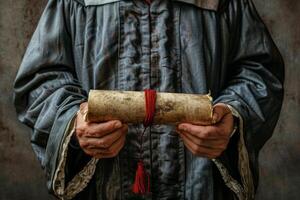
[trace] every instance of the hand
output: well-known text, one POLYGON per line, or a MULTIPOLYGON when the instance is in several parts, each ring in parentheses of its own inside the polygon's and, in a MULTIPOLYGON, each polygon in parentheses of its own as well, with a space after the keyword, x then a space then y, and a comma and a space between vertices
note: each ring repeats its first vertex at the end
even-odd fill
POLYGON ((102 123, 90 123, 85 121, 84 116, 87 111, 87 102, 80 104, 80 111, 77 115, 77 121, 75 130, 75 134, 80 146, 85 153, 91 156, 99 159, 102 158, 108 158, 115 157, 123 147, 125 142, 126 136, 128 130, 128 126, 126 124, 122 124, 119 120, 114 120, 102 123))
POLYGON ((212 159, 217 157, 221 155, 224 150, 226 149, 230 139, 230 136, 233 130, 234 126, 234 120, 231 111, 226 104, 220 103, 214 106, 213 120, 216 124, 209 126, 204 126, 194 125, 187 123, 183 123, 178 125, 177 130, 183 141, 186 147, 195 155, 212 159))

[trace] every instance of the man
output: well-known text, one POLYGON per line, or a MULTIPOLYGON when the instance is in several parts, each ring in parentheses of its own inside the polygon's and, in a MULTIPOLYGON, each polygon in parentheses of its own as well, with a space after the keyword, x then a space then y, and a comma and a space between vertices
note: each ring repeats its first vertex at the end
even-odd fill
POLYGON ((49 0, 25 55, 15 82, 15 103, 20 121, 32 128, 32 146, 46 172, 49 190, 60 198, 69 199, 206 199, 253 199, 258 180, 258 152, 271 135, 278 119, 283 97, 283 61, 267 30, 258 15, 251 0, 157 0, 150 2, 136 0, 49 0), (118 120, 99 123, 88 123, 82 118, 86 111, 87 95, 90 89, 129 90, 143 90, 149 88, 162 92, 192 93, 204 94, 210 91, 214 100, 214 117, 217 123, 211 126, 201 126, 185 123, 177 126, 163 125, 154 125, 145 132, 142 158, 139 157, 139 147, 138 138, 143 129, 143 125, 127 125, 118 120), (136 195, 131 191, 138 159, 143 159, 146 170, 150 175, 151 183, 151 193, 144 195, 136 195))

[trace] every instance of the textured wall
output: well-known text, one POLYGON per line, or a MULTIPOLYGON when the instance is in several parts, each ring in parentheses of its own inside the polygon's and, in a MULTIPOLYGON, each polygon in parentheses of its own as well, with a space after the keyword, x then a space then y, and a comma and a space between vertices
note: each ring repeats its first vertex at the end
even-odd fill
POLYGON ((16 121, 16 117, 12 103, 12 89, 13 81, 24 51, 34 29, 43 7, 46 1, 36 0, 0 0, 0 92, 0 168, 0 200, 42 200, 51 199, 47 193, 45 185, 44 175, 31 149, 29 139, 29 132, 27 128, 16 121))
MULTIPOLYGON (((26 46, 31 36, 46 0, 21 0, 17 1, 9 0, 0 0, 0 108, 0 200, 32 200, 53 199, 46 193, 44 175, 31 149, 29 141, 29 132, 27 128, 17 122, 12 103, 12 84, 26 46)), ((293 199, 299 199, 298 195, 300 186, 300 114, 300 27, 299 23, 300 17, 300 2, 297 0, 254 0, 262 17, 269 28, 272 35, 283 55, 286 63, 286 83, 285 100, 281 117, 273 137, 268 142, 263 149, 260 155, 260 167, 261 179, 257 199, 263 200, 270 199, 278 200, 293 199)))
POLYGON ((256 5, 263 19, 267 25, 275 41, 284 57, 286 66, 285 97, 284 103, 279 123, 273 136, 264 147, 260 155, 260 168, 261 180, 257 199, 266 200, 272 199, 277 200, 295 199, 300 199, 300 147, 300 26, 299 22, 300 18, 300 0, 255 0, 256 5))

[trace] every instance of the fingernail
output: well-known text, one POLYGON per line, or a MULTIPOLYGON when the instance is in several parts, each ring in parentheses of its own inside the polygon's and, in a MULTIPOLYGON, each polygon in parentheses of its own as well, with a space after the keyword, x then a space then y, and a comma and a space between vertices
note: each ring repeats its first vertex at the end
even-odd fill
POLYGON ((122 125, 119 121, 117 122, 115 122, 114 127, 116 128, 120 128, 122 125))

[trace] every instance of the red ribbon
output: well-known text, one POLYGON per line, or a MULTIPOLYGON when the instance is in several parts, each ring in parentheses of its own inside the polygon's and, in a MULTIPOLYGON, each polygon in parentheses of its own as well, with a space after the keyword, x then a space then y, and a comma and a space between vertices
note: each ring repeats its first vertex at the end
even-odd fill
MULTIPOLYGON (((144 163, 141 159, 138 163, 136 173, 135 180, 132 189, 133 193, 137 194, 144 195, 150 192, 150 177, 148 173, 146 171, 144 167, 144 163)), ((146 110, 145 118, 143 123, 145 128, 141 136, 141 153, 140 157, 142 155, 142 151, 143 141, 142 139, 146 129, 148 127, 153 123, 155 113, 156 97, 156 92, 155 90, 147 89, 148 90, 144 90, 145 98, 145 112, 146 110)))
POLYGON ((156 92, 155 90, 147 89, 145 91, 144 89, 145 99, 145 107, 146 113, 144 121, 144 127, 148 127, 149 126, 153 123, 155 112, 156 96, 156 92))

